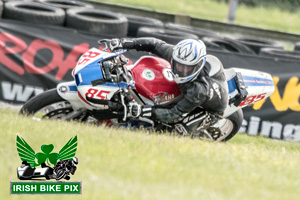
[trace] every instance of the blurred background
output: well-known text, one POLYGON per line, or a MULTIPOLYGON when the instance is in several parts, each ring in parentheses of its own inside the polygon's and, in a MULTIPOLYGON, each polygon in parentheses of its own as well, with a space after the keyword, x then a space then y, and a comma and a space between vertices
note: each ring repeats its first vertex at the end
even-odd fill
MULTIPOLYGON (((262 135, 267 137, 292 141, 300 141, 299 115, 300 107, 300 82, 300 35, 298 25, 300 14, 300 0, 166 0, 162 1, 154 0, 68 0, 0 0, 0 11, 3 11, 0 25, 1 35, 0 53, 5 57, 0 62, 0 101, 16 104, 23 104, 34 96, 44 91, 55 87, 60 82, 73 80, 71 73, 80 55, 95 45, 96 41, 103 38, 142 37, 155 37, 171 44, 176 44, 180 41, 187 38, 200 39, 205 43, 208 53, 219 58, 225 68, 237 67, 266 72, 272 74, 275 87, 275 92, 266 100, 244 109, 243 129, 239 132, 245 132, 251 135, 262 135)), ((147 53, 130 51, 125 54, 133 63, 147 53)))
POLYGON ((148 8, 156 11, 177 14, 189 15, 193 17, 224 22, 231 22, 236 24, 261 28, 300 34, 300 29, 297 23, 300 19, 300 0, 183 0, 163 0, 165 1, 145 0, 142 1, 138 0, 95 0, 99 2, 103 2, 148 8), (230 10, 235 17, 233 18, 229 17, 230 10))

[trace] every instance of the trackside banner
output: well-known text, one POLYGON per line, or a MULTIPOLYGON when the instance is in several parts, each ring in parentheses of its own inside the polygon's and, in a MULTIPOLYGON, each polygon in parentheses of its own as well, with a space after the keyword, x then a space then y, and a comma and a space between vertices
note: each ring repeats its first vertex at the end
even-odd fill
MULTIPOLYGON (((101 48, 97 43, 101 36, 91 35, 62 27, 35 25, 9 20, 0 19, 0 101, 4 101, 16 104, 22 104, 32 97, 48 89, 56 87, 59 82, 72 80, 71 72, 81 54, 93 47, 101 48)), ((208 53, 215 55, 222 61, 225 68, 236 67, 263 71, 272 74, 276 89, 274 93, 266 100, 256 103, 252 106, 244 109, 245 120, 240 131, 245 132, 251 135, 262 135, 266 137, 291 141, 300 141, 300 129, 299 118, 300 105, 299 101, 300 91, 300 85, 299 81, 300 73, 300 62, 270 59, 253 56, 248 56, 218 51, 208 51, 208 53)), ((130 51, 125 54, 134 62, 144 53, 134 51, 130 51)))
MULTIPOLYGON (((74 30, 61 27, 51 26, 34 25, 16 21, 0 19, 0 81, 1 89, 0 100, 18 104, 22 104, 32 97, 42 92, 47 89, 56 87, 59 82, 72 80, 71 72, 76 65, 77 61, 82 54, 92 47, 101 48, 97 42, 102 37, 85 34, 81 34, 74 30)), ((142 54, 132 51, 125 54, 133 61, 137 58, 136 54, 142 54)))

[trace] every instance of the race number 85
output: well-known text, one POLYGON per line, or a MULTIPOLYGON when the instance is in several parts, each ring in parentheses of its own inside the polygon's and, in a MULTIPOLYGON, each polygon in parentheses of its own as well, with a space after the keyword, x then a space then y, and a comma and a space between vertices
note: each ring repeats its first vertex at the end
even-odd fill
POLYGON ((89 51, 87 52, 86 53, 82 55, 81 59, 78 61, 78 65, 81 65, 86 63, 92 59, 93 58, 97 57, 97 56, 101 54, 98 52, 89 51))
POLYGON ((239 107, 252 104, 261 100, 265 98, 266 93, 261 94, 247 97, 246 99, 239 104, 239 107))
POLYGON ((95 96, 101 99, 107 99, 107 95, 111 92, 109 91, 102 90, 92 89, 93 88, 89 89, 85 95, 87 97, 91 98, 95 98, 95 96))

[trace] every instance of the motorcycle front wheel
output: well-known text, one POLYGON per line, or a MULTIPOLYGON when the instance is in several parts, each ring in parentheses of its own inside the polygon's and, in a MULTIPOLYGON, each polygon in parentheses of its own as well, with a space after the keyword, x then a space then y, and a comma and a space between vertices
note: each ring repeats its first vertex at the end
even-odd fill
POLYGON ((37 120, 46 119, 58 119, 65 120, 70 121, 68 120, 84 121, 87 119, 88 115, 85 111, 74 111, 70 103, 62 98, 57 92, 56 88, 55 88, 44 92, 32 98, 24 104, 19 113, 20 114, 26 116, 33 116, 33 118, 37 120))

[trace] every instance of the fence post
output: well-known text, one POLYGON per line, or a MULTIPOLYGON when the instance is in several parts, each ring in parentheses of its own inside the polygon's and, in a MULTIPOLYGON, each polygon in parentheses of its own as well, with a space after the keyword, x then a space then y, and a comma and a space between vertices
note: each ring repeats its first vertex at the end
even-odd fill
POLYGON ((238 4, 238 0, 230 0, 229 3, 229 8, 228 12, 227 23, 233 24, 235 19, 235 14, 238 4))

